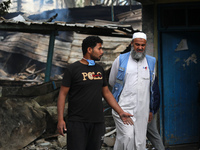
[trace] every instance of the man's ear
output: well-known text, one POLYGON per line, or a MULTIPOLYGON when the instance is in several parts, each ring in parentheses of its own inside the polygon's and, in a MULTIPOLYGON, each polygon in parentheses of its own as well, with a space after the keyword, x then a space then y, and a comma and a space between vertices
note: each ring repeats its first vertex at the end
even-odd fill
POLYGON ((131 46, 133 46, 133 44, 134 40, 131 41, 131 46))
POLYGON ((90 55, 92 51, 92 49, 93 48, 89 47, 88 46, 87 51, 90 55))

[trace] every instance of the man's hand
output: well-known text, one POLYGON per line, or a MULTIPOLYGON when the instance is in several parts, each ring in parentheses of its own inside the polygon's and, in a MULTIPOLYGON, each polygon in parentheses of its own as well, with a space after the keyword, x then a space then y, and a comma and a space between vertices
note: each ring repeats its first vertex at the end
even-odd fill
POLYGON ((152 121, 153 117, 153 113, 151 112, 150 111, 149 116, 148 123, 152 121))
POLYGON ((130 118, 134 116, 130 114, 125 112, 123 112, 120 114, 119 115, 124 124, 129 125, 133 125, 134 123, 132 119, 130 118))
POLYGON ((60 121, 59 121, 57 125, 57 129, 60 135, 64 136, 64 132, 66 132, 67 131, 66 126, 66 124, 64 120, 60 121))

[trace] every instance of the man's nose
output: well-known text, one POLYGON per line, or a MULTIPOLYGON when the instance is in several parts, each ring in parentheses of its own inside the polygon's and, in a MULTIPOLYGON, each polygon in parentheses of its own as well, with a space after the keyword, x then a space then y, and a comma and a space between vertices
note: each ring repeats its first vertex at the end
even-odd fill
POLYGON ((143 46, 139 46, 139 49, 143 49, 143 46))
POLYGON ((101 54, 105 53, 104 52, 102 48, 101 50, 101 54))

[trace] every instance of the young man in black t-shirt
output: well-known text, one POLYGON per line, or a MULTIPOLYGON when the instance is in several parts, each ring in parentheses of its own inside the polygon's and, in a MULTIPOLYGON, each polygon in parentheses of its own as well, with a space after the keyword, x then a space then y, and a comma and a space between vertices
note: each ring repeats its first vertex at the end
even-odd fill
POLYGON ((101 140, 104 134, 104 119, 103 112, 102 95, 108 103, 120 116, 123 122, 123 123, 132 125, 133 123, 132 119, 130 118, 132 115, 123 111, 109 90, 106 80, 105 75, 103 68, 99 65, 94 62, 99 61, 103 55, 102 45, 103 41, 99 37, 95 36, 90 36, 83 40, 82 46, 83 56, 81 60, 67 66, 66 71, 64 75, 62 85, 60 89, 57 106, 58 110, 58 123, 57 127, 58 131, 61 135, 64 135, 63 131, 67 131, 67 150, 99 150, 101 146, 101 140), (69 95, 68 102, 68 116, 67 129, 63 116, 64 111, 65 101, 67 94, 69 95))

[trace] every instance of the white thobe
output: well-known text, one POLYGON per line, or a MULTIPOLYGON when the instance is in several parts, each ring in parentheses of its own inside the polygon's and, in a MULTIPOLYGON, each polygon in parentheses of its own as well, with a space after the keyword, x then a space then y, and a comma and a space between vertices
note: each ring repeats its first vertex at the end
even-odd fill
MULTIPOLYGON (((142 60, 137 61, 133 59, 132 58, 130 54, 129 58, 126 71, 125 78, 125 82, 124 87, 119 98, 119 104, 124 111, 134 115, 133 119, 134 123, 134 125, 125 125, 121 120, 118 114, 113 110, 112 109, 112 114, 115 121, 117 133, 116 139, 114 147, 114 150, 145 150, 146 142, 146 135, 149 113, 150 91, 150 75, 146 57, 142 60)), ((119 58, 118 56, 113 63, 110 74, 109 79, 109 84, 113 87, 115 83, 119 65, 119 58)))

